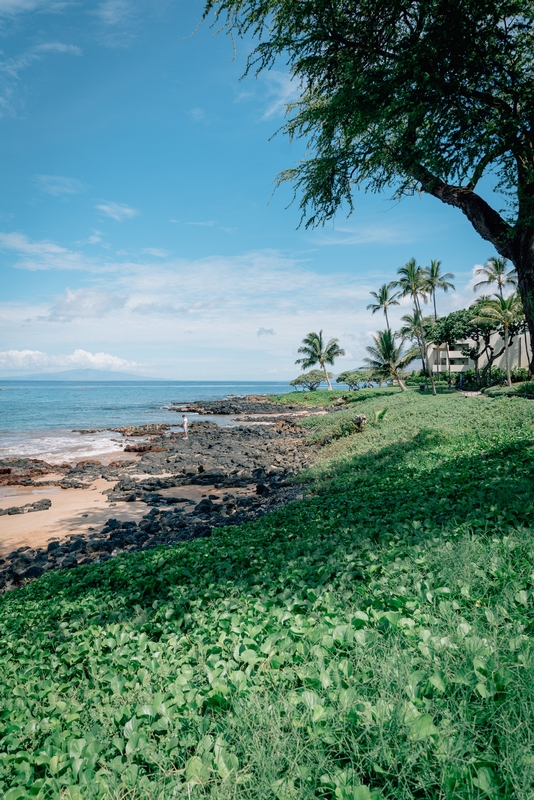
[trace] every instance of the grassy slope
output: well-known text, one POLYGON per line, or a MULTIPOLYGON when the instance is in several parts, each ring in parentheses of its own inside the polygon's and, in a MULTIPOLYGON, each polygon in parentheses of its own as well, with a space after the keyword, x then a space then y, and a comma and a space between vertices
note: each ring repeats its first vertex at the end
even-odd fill
POLYGON ((529 401, 443 396, 435 398, 387 390, 359 392, 352 409, 306 421, 313 439, 328 442, 322 462, 306 478, 314 481, 315 495, 243 528, 221 530, 210 539, 118 558, 108 563, 50 575, 0 600, 0 794, 10 800, 25 796, 51 797, 334 798, 341 800, 424 798, 534 798, 534 654, 532 646, 534 563, 532 544, 534 453, 534 407, 529 401), (370 421, 363 434, 348 435, 353 411, 364 412, 370 421), (387 418, 375 423, 375 412, 387 407, 387 418))

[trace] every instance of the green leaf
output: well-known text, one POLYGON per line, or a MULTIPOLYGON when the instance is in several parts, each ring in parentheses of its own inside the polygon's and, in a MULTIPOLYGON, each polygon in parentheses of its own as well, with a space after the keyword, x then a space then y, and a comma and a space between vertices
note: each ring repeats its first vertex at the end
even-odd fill
POLYGON ((216 757, 216 768, 222 778, 226 780, 232 772, 237 772, 240 764, 236 755, 225 750, 221 750, 216 757))
POLYGON ((445 678, 445 674, 441 671, 436 671, 429 679, 430 683, 440 692, 444 693, 446 689, 445 678))
POLYGON ((424 714, 414 720, 409 726, 410 738, 416 741, 421 741, 439 733, 438 728, 434 725, 433 720, 430 714, 424 714))
POLYGON ((210 774, 210 768, 203 762, 201 758, 197 756, 193 756, 186 762, 185 775, 186 779, 189 783, 196 784, 204 784, 209 780, 210 774))

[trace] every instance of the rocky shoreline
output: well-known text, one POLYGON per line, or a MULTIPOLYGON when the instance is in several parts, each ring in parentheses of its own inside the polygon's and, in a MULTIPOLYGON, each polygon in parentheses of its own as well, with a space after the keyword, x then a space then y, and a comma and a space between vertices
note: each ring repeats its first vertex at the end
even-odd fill
MULTIPOLYGON (((251 521, 293 500, 302 498, 303 488, 292 484, 289 479, 313 461, 314 451, 306 444, 304 432, 295 424, 296 418, 308 414, 301 407, 274 406, 263 398, 231 399, 226 400, 174 405, 177 412, 207 415, 230 415, 242 421, 235 427, 220 427, 213 422, 201 421, 192 423, 187 441, 168 424, 114 429, 135 440, 124 449, 140 455, 133 461, 116 461, 106 465, 91 460, 72 465, 51 466, 41 461, 14 458, 0 460, 0 485, 89 489, 97 478, 107 480, 111 486, 106 491, 110 513, 107 523, 99 530, 90 528, 86 534, 71 534, 61 541, 50 540, 46 548, 20 547, 0 559, 0 592, 14 588, 53 569, 64 569, 107 560, 119 554, 210 536, 214 528, 251 521), (119 520, 113 516, 114 504, 125 503, 145 503, 148 511, 139 522, 119 520)), ((47 509, 51 501, 46 497, 36 503, 8 509, 3 513, 16 514, 47 509)))

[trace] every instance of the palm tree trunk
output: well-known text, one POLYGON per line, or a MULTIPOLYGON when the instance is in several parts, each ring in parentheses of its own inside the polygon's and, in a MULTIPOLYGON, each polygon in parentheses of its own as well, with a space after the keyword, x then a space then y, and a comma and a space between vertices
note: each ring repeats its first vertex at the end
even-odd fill
POLYGON ((510 369, 509 352, 508 343, 508 329, 506 326, 504 329, 505 355, 506 372, 507 378, 507 382, 508 386, 512 386, 511 376, 510 369))
POLYGON ((400 388, 402 392, 406 392, 407 390, 405 383, 404 383, 397 372, 394 373, 394 374, 400 388))
POLYGON ((328 390, 332 391, 332 387, 328 374, 325 363, 323 363, 322 365, 325 373, 326 380, 328 384, 328 390))
POLYGON ((390 326, 387 311, 387 307, 384 307, 384 312, 386 320, 387 328, 389 332, 390 330, 390 326))
POLYGON ((420 326, 420 334, 424 352, 426 357, 427 368, 427 372, 430 378, 432 388, 432 392, 435 397, 436 393, 436 389, 432 371, 429 366, 428 353, 426 342, 423 329, 422 318, 422 314, 419 305, 417 296, 414 296, 414 301, 417 309, 419 313, 420 326))

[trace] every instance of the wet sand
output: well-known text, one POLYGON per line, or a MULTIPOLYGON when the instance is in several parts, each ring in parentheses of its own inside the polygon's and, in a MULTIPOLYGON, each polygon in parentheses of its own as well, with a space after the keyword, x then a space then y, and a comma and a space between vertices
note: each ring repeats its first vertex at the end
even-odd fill
MULTIPOLYGON (((103 492, 113 487, 115 483, 104 479, 97 479, 86 489, 64 489, 52 486, 41 488, 16 486, 0 487, 0 509, 27 504, 46 498, 51 500, 52 505, 48 510, 12 515, 0 516, 0 559, 21 546, 45 548, 50 540, 62 541, 72 534, 85 535, 101 529, 109 518, 138 522, 150 511, 145 502, 117 502, 109 503, 108 498, 103 492)), ((189 485, 181 487, 158 490, 162 497, 183 497, 196 503, 209 495, 222 497, 224 490, 210 486, 189 485)), ((233 489, 235 496, 251 495, 250 489, 233 489)), ((147 477, 144 473, 139 473, 139 477, 147 477)), ((40 481, 46 481, 46 475, 40 481)))

